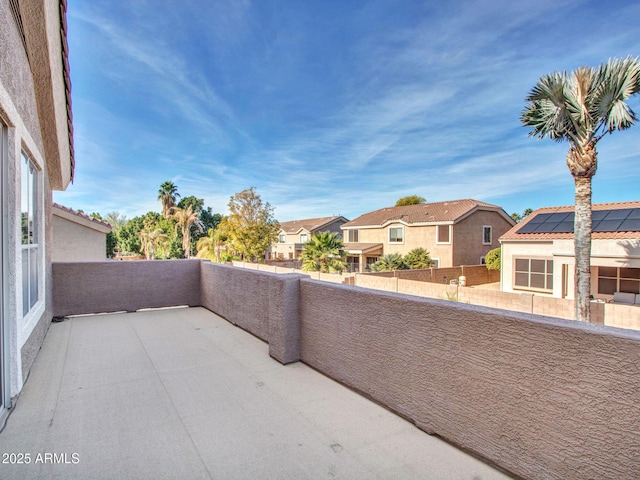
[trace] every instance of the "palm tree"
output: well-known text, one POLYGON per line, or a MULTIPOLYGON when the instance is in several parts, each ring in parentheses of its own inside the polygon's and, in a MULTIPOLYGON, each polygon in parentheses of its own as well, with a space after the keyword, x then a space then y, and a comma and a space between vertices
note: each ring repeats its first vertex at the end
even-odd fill
POLYGON ((404 258, 404 262, 409 269, 425 269, 431 267, 432 263, 433 263, 430 257, 430 253, 425 249, 421 247, 419 247, 410 251, 404 258))
POLYGON ((589 297, 590 293, 590 263, 592 214, 591 197, 592 192, 591 179, 596 172, 597 164, 596 144, 606 135, 614 131, 627 129, 634 124, 637 117, 625 101, 640 90, 640 61, 636 58, 628 57, 624 59, 613 59, 597 68, 581 67, 570 74, 556 72, 542 76, 526 98, 527 104, 521 115, 521 123, 533 128, 529 135, 541 139, 547 137, 558 142, 569 141, 569 148, 566 161, 575 183, 575 221, 574 225, 576 292, 576 320, 590 321, 589 297))
POLYGON ((400 270, 405 270, 409 268, 404 261, 401 254, 397 253, 391 253, 383 256, 376 262, 371 265, 370 268, 373 272, 378 272, 400 270))
POLYGON ((323 273, 330 273, 335 272, 342 273, 346 267, 346 254, 343 243, 336 233, 332 233, 328 231, 318 233, 311 236, 310 240, 305 244, 300 258, 303 259, 302 270, 309 271, 319 271, 323 273))
POLYGON ((177 192, 177 187, 172 181, 166 181, 162 183, 158 192, 158 200, 160 200, 162 204, 162 214, 165 219, 168 219, 170 215, 170 209, 175 206, 175 202, 176 198, 180 196, 177 192))
POLYGON ((210 228, 206 236, 202 237, 197 241, 196 248, 197 253, 196 258, 203 258, 218 262, 220 261, 220 253, 227 239, 226 233, 221 229, 210 228))
POLYGON ((156 248, 161 245, 165 245, 169 239, 162 229, 158 228, 153 230, 147 228, 137 233, 141 240, 141 250, 145 255, 147 259, 154 260, 156 248))
POLYGON ((180 227, 182 235, 182 246, 185 258, 189 258, 191 247, 191 229, 194 224, 201 232, 203 230, 197 213, 193 211, 192 205, 189 205, 186 209, 175 207, 170 207, 170 216, 176 220, 176 231, 180 227))

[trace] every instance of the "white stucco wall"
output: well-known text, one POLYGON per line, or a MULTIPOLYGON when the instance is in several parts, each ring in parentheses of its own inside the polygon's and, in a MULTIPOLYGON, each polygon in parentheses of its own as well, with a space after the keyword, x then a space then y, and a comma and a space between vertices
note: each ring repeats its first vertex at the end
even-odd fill
MULTIPOLYGON (((552 297, 563 298, 563 265, 567 265, 566 270, 567 275, 566 279, 567 289, 565 298, 574 299, 575 272, 574 242, 571 238, 567 240, 551 240, 543 242, 532 242, 502 241, 502 253, 501 290, 507 292, 520 292, 524 290, 513 289, 515 265, 514 258, 529 258, 552 259, 554 271, 552 297)), ((591 266, 591 279, 592 291, 596 298, 610 299, 610 296, 597 294, 598 269, 594 267, 602 266, 640 268, 640 240, 632 240, 597 239, 592 241, 591 266)))

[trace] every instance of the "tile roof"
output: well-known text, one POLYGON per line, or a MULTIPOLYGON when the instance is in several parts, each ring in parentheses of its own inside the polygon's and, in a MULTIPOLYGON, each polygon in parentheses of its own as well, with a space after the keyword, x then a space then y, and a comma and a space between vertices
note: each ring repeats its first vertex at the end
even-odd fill
MULTIPOLYGON (((553 213, 574 212, 574 205, 570 206, 544 207, 536 210, 515 226, 500 237, 500 241, 519 240, 531 240, 538 241, 568 239, 574 239, 573 233, 518 233, 519 230, 532 220, 536 216, 542 214, 553 213)), ((640 208, 640 201, 628 201, 624 202, 620 202, 593 204, 592 211, 603 210, 615 210, 633 208, 640 208)), ((636 231, 628 232, 592 232, 592 239, 638 239, 640 236, 640 232, 636 231)))
POLYGON ((280 228, 287 233, 296 233, 302 229, 312 232, 317 229, 323 226, 328 224, 337 219, 344 218, 340 216, 332 216, 330 217, 326 217, 307 219, 290 221, 286 222, 280 222, 280 228))
POLYGON ((86 214, 82 212, 77 211, 69 207, 64 206, 54 202, 53 205, 54 209, 58 209, 62 211, 95 224, 103 227, 111 229, 112 225, 107 222, 97 219, 86 214))
POLYGON ((445 223, 454 223, 477 209, 502 212, 504 216, 509 217, 500 206, 495 205, 471 199, 458 200, 385 208, 364 214, 351 221, 344 224, 342 228, 372 226, 382 226, 394 221, 400 221, 406 224, 445 223))
POLYGON ((348 242, 344 244, 344 249, 349 253, 353 253, 360 252, 365 253, 365 252, 383 248, 383 243, 368 243, 352 242, 348 242))

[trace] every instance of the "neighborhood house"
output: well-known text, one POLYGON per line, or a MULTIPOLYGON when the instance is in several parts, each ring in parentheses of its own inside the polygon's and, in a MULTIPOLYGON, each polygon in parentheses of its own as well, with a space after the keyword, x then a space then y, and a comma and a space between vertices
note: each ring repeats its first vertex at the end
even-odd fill
POLYGON ((353 265, 353 269, 361 272, 365 271, 383 255, 395 253, 405 255, 414 249, 420 247, 428 250, 435 267, 446 267, 484 264, 486 253, 499 246, 498 238, 514 226, 514 220, 499 206, 471 199, 458 200, 384 208, 363 215, 342 225, 343 235, 349 263, 353 265))
POLYGON ((329 232, 342 235, 341 226, 349 220, 341 216, 333 216, 327 217, 281 222, 277 243, 273 244, 267 253, 267 260, 295 260, 299 258, 305 243, 307 243, 312 235, 322 232, 329 232))
MULTIPOLYGON (((501 289, 508 292, 528 291, 560 298, 575 299, 575 264, 573 231, 574 225, 574 206, 540 208, 535 211, 501 237, 502 250, 501 289)), ((591 286, 593 298, 624 303, 640 303, 640 201, 594 204, 592 208, 591 286)))
POLYGON ((76 262, 97 261, 106 260, 106 238, 111 229, 112 225, 70 208, 54 203, 52 210, 52 229, 53 235, 52 248, 52 262, 76 262))

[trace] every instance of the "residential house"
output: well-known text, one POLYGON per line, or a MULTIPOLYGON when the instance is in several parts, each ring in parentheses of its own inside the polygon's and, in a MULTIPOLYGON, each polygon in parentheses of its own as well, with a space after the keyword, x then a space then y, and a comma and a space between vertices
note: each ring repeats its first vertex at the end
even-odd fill
POLYGON ((483 264, 485 256, 489 251, 499 246, 498 239, 514 225, 513 219, 499 206, 471 199, 463 199, 450 201, 384 208, 363 215, 346 223, 342 227, 349 263, 355 264, 358 271, 364 271, 382 255, 397 253, 404 255, 416 248, 421 247, 427 250, 437 267, 445 267, 483 264))
MULTIPOLYGON (((512 292, 526 291, 562 298, 575 299, 574 210, 573 206, 538 208, 500 238, 502 249, 501 287, 503 291, 512 292)), ((592 218, 591 279, 592 296, 610 301, 616 296, 621 298, 628 297, 627 303, 634 303, 636 295, 640 294, 640 201, 594 204, 592 218)))
POLYGON ((281 222, 277 242, 273 244, 267 254, 267 259, 276 260, 295 260, 299 258, 305 243, 308 242, 312 235, 322 232, 329 232, 338 234, 342 234, 341 226, 349 220, 341 216, 325 217, 281 222))
POLYGON ((52 190, 65 190, 72 180, 74 167, 73 134, 66 29, 66 1, 40 0, 0 1, 0 143, 1 199, 0 232, 2 239, 1 259, 0 318, 0 423, 13 398, 20 392, 52 319, 52 247, 51 213, 52 209, 52 190))
POLYGON ((70 208, 54 203, 52 209, 52 230, 53 234, 52 245, 52 262, 102 261, 106 259, 106 238, 111 229, 110 224, 70 208))

